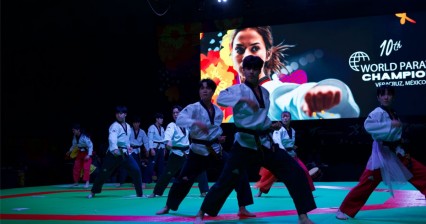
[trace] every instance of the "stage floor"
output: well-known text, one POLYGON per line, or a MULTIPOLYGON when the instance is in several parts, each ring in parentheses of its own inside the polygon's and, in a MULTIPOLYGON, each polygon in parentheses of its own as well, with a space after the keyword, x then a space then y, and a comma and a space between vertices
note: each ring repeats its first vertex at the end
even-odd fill
MULTIPOLYGON (((84 183, 77 187, 69 185, 59 185, 6 189, 0 190, 0 203, 1 207, 0 224, 16 224, 20 223, 33 224, 42 224, 59 223, 63 224, 86 223, 172 223, 191 223, 203 200, 195 183, 189 194, 177 211, 171 211, 166 215, 155 215, 155 213, 165 205, 167 196, 152 198, 136 198, 134 189, 130 183, 118 188, 113 183, 106 183, 102 193, 91 199, 86 198, 90 190, 83 187, 84 183)), ((395 193, 395 197, 391 196, 385 185, 381 184, 371 196, 367 203, 354 219, 343 221, 335 219, 335 212, 343 199, 356 182, 315 182, 316 189, 313 193, 318 208, 309 213, 309 217, 317 224, 344 223, 370 224, 399 223, 426 224, 426 198, 410 184, 401 186, 395 193)), ((297 223, 297 214, 292 200, 285 186, 281 183, 275 183, 269 194, 265 194, 258 198, 254 197, 254 204, 247 207, 249 211, 254 213, 258 216, 254 218, 241 218, 237 217, 238 207, 235 191, 231 194, 217 217, 206 217, 206 223, 255 223, 259 224, 274 223, 297 223)), ((154 185, 150 183, 144 191, 144 195, 152 194, 154 185)), ((257 194, 257 189, 252 188, 255 184, 251 182, 253 195, 257 194)), ((169 187, 164 194, 168 194, 169 187)))

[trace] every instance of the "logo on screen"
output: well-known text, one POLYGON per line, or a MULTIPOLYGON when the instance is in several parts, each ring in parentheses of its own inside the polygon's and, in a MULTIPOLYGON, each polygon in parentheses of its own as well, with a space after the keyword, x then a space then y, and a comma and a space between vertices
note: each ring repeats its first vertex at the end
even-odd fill
POLYGON ((362 62, 366 62, 370 61, 370 59, 368 55, 364 52, 360 51, 357 51, 350 56, 349 61, 349 66, 355 71, 360 71, 359 66, 360 68, 359 63, 362 62))

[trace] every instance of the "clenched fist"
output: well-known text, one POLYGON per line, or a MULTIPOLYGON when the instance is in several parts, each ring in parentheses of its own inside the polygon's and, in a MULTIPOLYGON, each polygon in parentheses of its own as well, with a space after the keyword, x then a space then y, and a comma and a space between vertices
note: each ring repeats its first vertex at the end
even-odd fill
POLYGON ((328 86, 316 86, 309 90, 305 95, 305 101, 302 106, 302 110, 309 116, 312 116, 314 112, 318 112, 329 109, 335 106, 340 103, 341 99, 341 91, 339 88, 332 86, 328 86))

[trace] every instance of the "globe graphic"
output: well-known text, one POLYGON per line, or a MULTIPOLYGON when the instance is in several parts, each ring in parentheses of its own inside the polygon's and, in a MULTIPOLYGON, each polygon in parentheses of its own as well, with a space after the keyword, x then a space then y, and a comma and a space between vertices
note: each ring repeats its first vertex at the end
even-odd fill
POLYGON ((349 66, 355 71, 359 71, 359 67, 358 63, 361 62, 365 62, 370 61, 370 59, 368 55, 364 52, 359 51, 352 54, 349 59, 349 66))

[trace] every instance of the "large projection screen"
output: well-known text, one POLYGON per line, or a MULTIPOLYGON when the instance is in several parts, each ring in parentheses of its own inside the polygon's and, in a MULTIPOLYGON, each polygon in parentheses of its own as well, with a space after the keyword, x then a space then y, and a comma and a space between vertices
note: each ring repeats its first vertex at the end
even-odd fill
MULTIPOLYGON (((386 84, 395 86, 397 92, 395 105, 400 115, 411 116, 426 115, 426 105, 425 101, 426 87, 426 12, 400 13, 376 16, 270 26, 272 41, 272 46, 283 45, 290 45, 281 53, 284 57, 281 61, 286 65, 277 72, 269 72, 270 79, 263 84, 268 90, 271 96, 270 119, 279 121, 281 112, 285 110, 291 112, 294 120, 325 119, 332 119, 366 117, 378 104, 375 92, 376 87, 386 84), (306 115, 301 108, 304 101, 304 94, 310 89, 318 85, 334 86, 340 90, 342 97, 340 103, 331 109, 320 111, 310 116, 306 115)), ((243 55, 257 49, 242 45, 238 47, 231 46, 235 32, 246 28, 235 29, 204 33, 200 35, 201 45, 200 65, 201 71, 201 78, 211 78, 216 81, 218 87, 213 98, 215 102, 220 91, 232 85, 242 82, 234 63, 238 54, 243 55)), ((223 123, 229 123, 233 121, 231 108, 221 108, 225 114, 223 123)))

